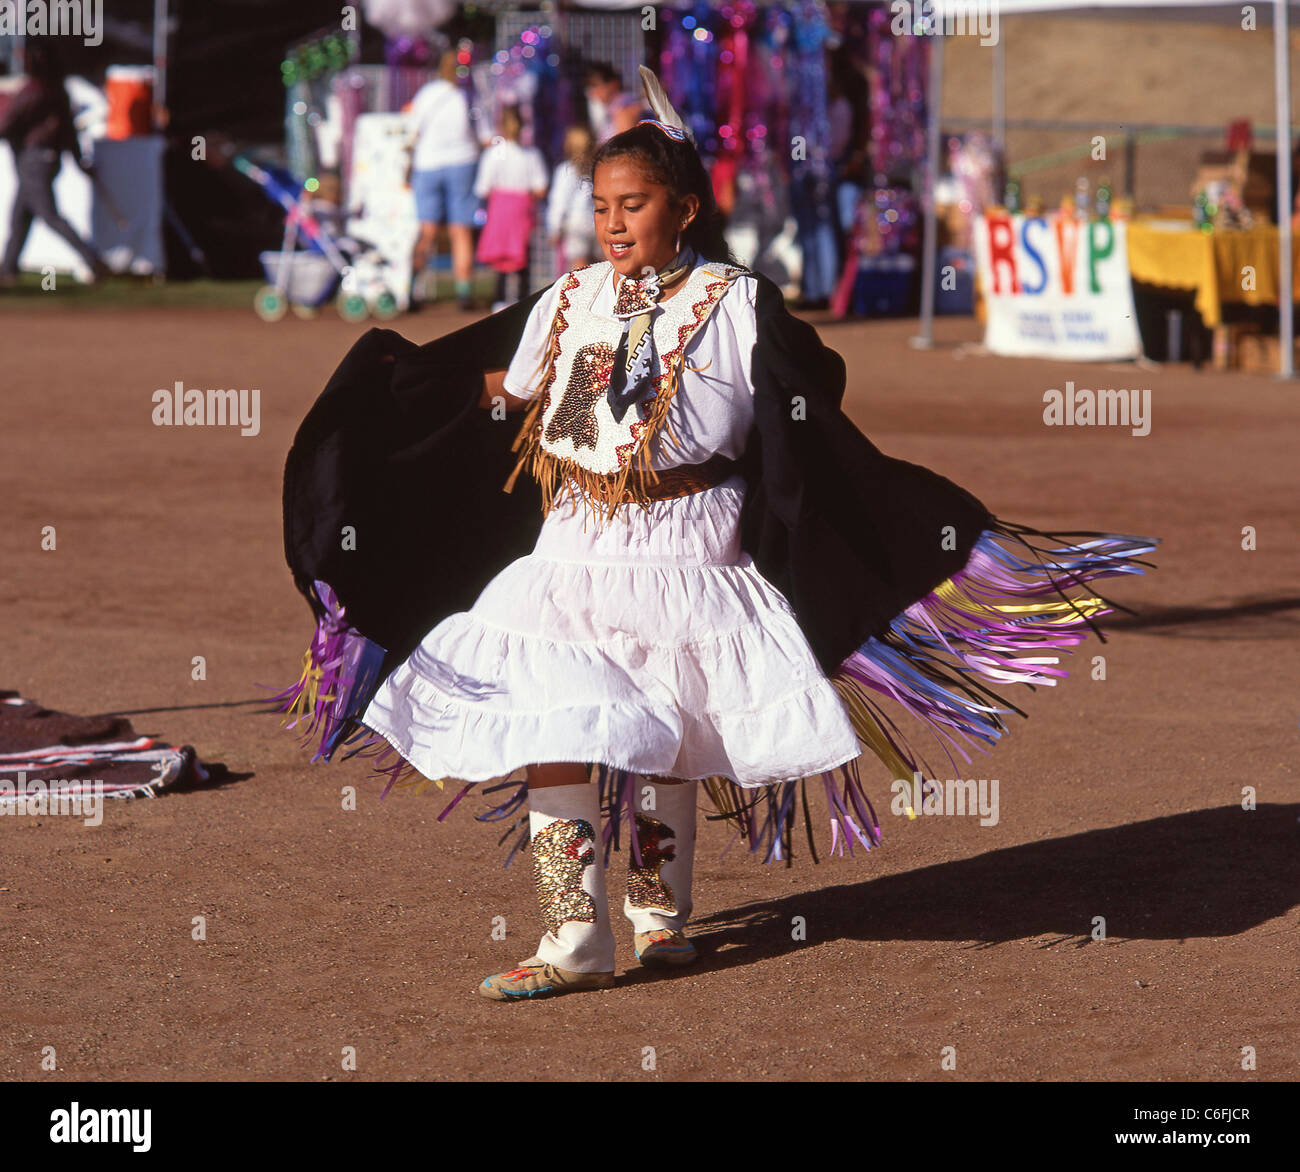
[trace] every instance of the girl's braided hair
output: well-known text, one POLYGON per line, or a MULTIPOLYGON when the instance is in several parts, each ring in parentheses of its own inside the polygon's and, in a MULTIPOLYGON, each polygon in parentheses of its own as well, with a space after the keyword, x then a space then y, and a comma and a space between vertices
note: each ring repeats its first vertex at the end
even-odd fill
POLYGON ((586 177, 594 182, 595 169, 600 163, 623 157, 635 158, 651 179, 667 187, 673 200, 680 201, 688 194, 693 194, 699 199, 699 211, 682 234, 682 243, 691 245, 701 258, 743 267, 728 245, 723 233, 723 218, 714 196, 711 180, 695 147, 689 140, 676 140, 650 122, 643 122, 608 139, 593 152, 586 177))

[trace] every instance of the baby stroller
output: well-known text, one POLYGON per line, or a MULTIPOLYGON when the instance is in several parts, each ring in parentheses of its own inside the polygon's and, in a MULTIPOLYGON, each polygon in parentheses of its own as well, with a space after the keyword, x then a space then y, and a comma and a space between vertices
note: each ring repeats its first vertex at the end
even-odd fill
POLYGON ((236 168, 254 182, 285 209, 285 227, 281 250, 261 252, 259 258, 268 282, 255 293, 254 309, 264 321, 279 321, 291 308, 298 317, 313 318, 327 301, 336 296, 336 309, 345 320, 356 322, 372 315, 384 321, 393 318, 403 309, 389 279, 390 265, 376 247, 362 240, 344 236, 336 240, 323 221, 312 209, 312 194, 283 173, 257 164, 239 155, 233 161, 236 168), (306 249, 298 251, 300 237, 306 249))

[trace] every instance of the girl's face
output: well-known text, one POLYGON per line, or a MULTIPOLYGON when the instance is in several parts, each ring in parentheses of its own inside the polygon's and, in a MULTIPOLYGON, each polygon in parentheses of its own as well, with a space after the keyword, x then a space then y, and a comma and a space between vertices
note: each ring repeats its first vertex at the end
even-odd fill
POLYGON ((622 156, 599 163, 593 176, 594 226, 604 255, 621 276, 641 277, 646 267, 657 271, 674 258, 678 233, 692 221, 698 210, 699 200, 694 194, 689 195, 679 204, 673 205, 668 187, 647 175, 634 157, 622 156))

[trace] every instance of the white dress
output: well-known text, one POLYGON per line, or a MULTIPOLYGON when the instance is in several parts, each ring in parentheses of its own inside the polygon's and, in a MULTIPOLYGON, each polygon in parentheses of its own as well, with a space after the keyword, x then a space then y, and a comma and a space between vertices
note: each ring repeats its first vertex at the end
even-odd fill
MULTIPOLYGON (((598 526, 567 501, 547 514, 533 552, 507 566, 488 584, 470 610, 444 618, 381 686, 362 719, 428 778, 470 782, 522 777, 529 763, 597 762, 632 773, 686 778, 725 777, 743 786, 764 786, 818 774, 858 757, 861 750, 840 695, 822 672, 784 596, 760 575, 740 545, 739 522, 746 481, 740 476, 688 496, 653 502, 649 514, 633 505, 598 526)), ((753 419, 750 361, 755 335, 755 279, 738 276, 684 351, 687 364, 666 421, 679 443, 664 441, 651 449, 655 469, 702 462, 715 453, 740 457, 753 419)), ((503 385, 510 394, 527 399, 559 298, 559 280, 534 308, 503 385)), ((600 261, 608 273, 588 306, 575 301, 569 313, 590 313, 615 324, 613 266, 600 261)), ((677 299, 692 296, 686 288, 655 309, 656 352, 665 353, 656 325, 677 299)))

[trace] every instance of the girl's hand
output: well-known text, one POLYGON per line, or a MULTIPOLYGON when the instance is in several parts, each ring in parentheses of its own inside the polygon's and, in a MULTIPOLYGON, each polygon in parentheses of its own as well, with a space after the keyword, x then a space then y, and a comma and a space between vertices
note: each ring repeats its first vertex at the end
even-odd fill
POLYGON ((479 407, 489 409, 495 406, 497 399, 504 400, 507 411, 516 411, 527 407, 529 400, 521 399, 508 393, 504 389, 504 370, 484 372, 484 387, 478 403, 479 407))

